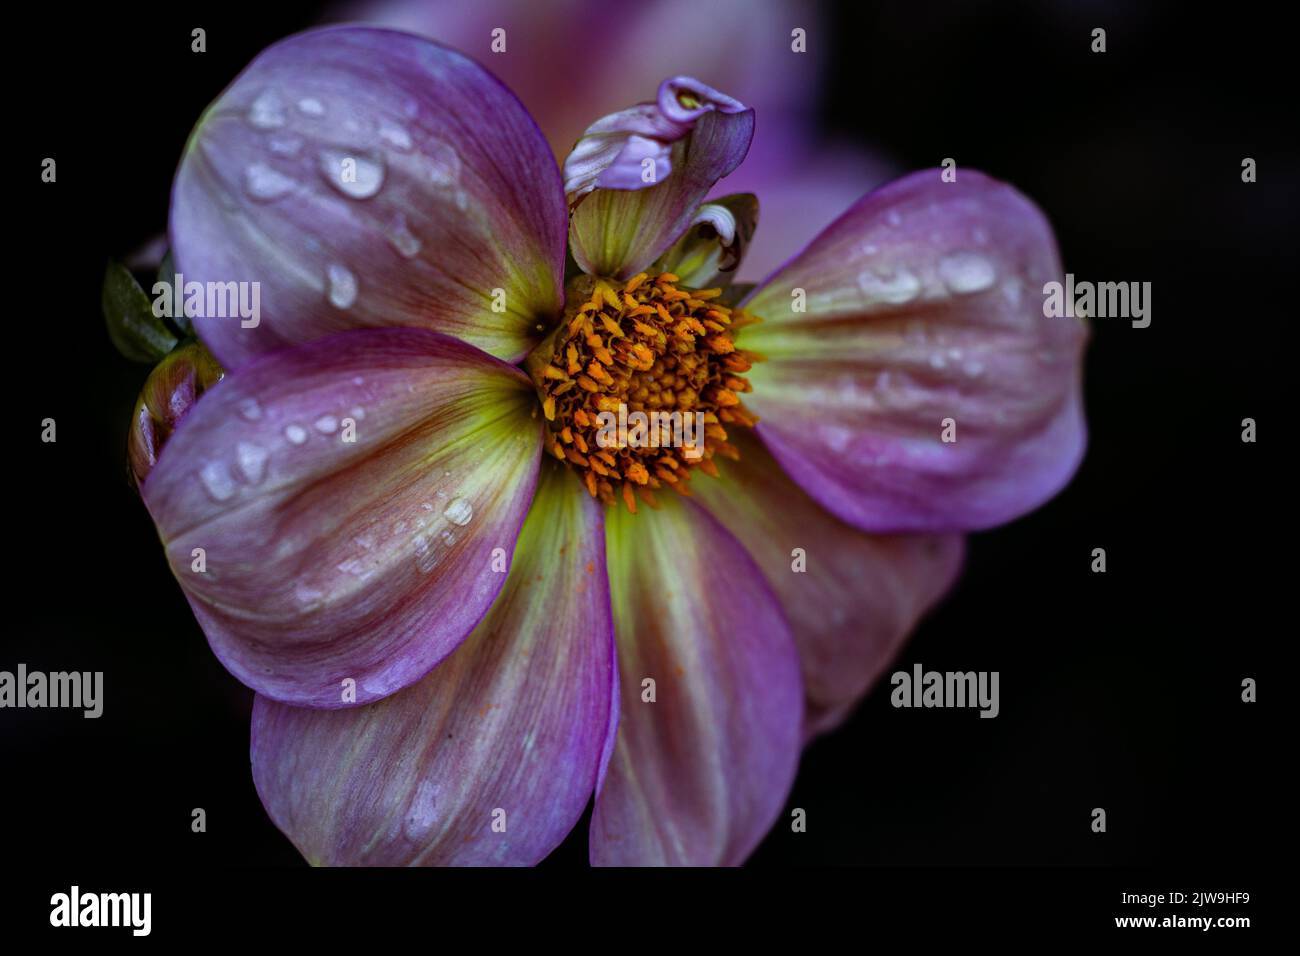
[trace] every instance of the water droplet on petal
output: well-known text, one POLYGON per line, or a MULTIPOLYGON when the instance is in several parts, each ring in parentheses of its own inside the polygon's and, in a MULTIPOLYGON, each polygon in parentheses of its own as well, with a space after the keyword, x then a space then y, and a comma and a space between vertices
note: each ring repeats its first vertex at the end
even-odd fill
POLYGON ((325 112, 325 107, 319 100, 311 97, 306 97, 299 100, 297 104, 299 110, 306 115, 315 116, 322 116, 325 112))
POLYGON ((294 595, 295 599, 301 608, 305 609, 310 607, 320 601, 324 596, 323 592, 308 585, 299 583, 294 588, 294 595))
POLYGON ((265 467, 268 455, 265 449, 251 443, 241 442, 237 446, 237 461, 240 470, 249 484, 256 484, 261 481, 265 473, 265 467))
POLYGON ((972 252, 957 252, 944 257, 939 261, 938 272, 943 282, 954 292, 961 294, 968 294, 978 292, 990 287, 996 279, 996 272, 991 262, 983 256, 972 252))
POLYGON ((291 134, 277 134, 270 137, 267 142, 272 153, 283 156, 292 157, 297 155, 305 143, 301 137, 291 134))
POLYGON ((288 441, 295 445, 301 445, 307 440, 308 434, 306 430, 297 424, 290 424, 285 429, 285 435, 288 441))
POLYGON ((886 220, 890 226, 896 227, 902 224, 902 215, 896 210, 890 209, 886 216, 886 220))
POLYGON ((406 258, 410 258, 418 254, 422 247, 422 241, 411 232, 403 215, 399 213, 395 218, 387 234, 389 240, 398 253, 406 258))
POLYGON ((831 451, 837 454, 843 453, 848 447, 853 435, 847 427, 836 425, 823 425, 820 429, 821 437, 831 451))
POLYGON ((262 410, 256 399, 250 397, 242 400, 238 404, 238 410, 241 417, 248 421, 256 421, 260 419, 262 415, 262 410))
POLYGON ((412 146, 412 138, 405 128, 395 123, 381 121, 379 128, 379 135, 387 144, 401 151, 409 151, 412 146))
POLYGON ((384 168, 381 162, 361 154, 352 154, 337 150, 325 150, 320 154, 321 171, 328 183, 345 196, 356 199, 364 199, 376 195, 382 187, 384 180, 384 168))
POLYGON ((428 166, 430 178, 435 185, 444 186, 454 185, 460 179, 461 165, 459 156, 450 146, 444 143, 440 143, 433 147, 427 157, 429 161, 428 166))
POLYGON ((278 95, 272 90, 266 90, 256 98, 249 109, 248 118, 250 124, 259 129, 271 129, 283 126, 285 121, 284 106, 278 95))
POLYGON ((904 303, 916 297, 921 288, 920 282, 915 275, 906 269, 900 268, 895 271, 879 271, 865 270, 858 277, 859 288, 868 299, 894 304, 904 303))
POLYGON ((224 501, 230 498, 235 490, 235 486, 227 468, 222 462, 208 462, 200 471, 200 480, 208 494, 216 501, 224 501))
POLYGON ((1001 284, 1001 292, 1006 302, 1013 308, 1018 308, 1021 300, 1021 284, 1019 280, 1015 278, 1009 278, 1001 284))
POLYGON ((331 434, 337 430, 338 424, 337 419, 330 415, 323 415, 314 422, 314 427, 323 434, 331 434))
POLYGON ((342 265, 333 264, 328 267, 327 273, 328 283, 328 297, 331 304, 340 309, 345 309, 351 306, 357 297, 357 281, 352 272, 342 265))
POLYGON ((466 498, 454 498, 443 511, 444 518, 459 526, 467 525, 473 517, 473 509, 471 504, 466 498))
POLYGON ((256 200, 268 202, 280 198, 293 190, 296 184, 295 180, 262 163, 255 163, 246 167, 244 181, 246 192, 256 200))

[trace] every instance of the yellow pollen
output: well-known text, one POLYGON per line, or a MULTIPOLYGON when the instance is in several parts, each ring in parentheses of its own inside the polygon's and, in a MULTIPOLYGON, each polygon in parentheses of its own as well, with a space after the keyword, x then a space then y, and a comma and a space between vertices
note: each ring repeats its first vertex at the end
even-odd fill
POLYGON ((638 497, 651 508, 659 507, 654 492, 667 488, 689 496, 689 481, 694 468, 716 478, 715 456, 738 458, 738 450, 727 442, 727 427, 751 427, 758 421, 739 396, 750 391, 750 383, 740 376, 762 357, 735 346, 732 331, 758 319, 721 303, 722 289, 681 289, 679 276, 665 272, 653 276, 642 273, 621 284, 614 280, 580 276, 569 285, 565 318, 525 363, 541 394, 548 449, 576 471, 589 493, 608 505, 620 502, 635 515, 638 497))

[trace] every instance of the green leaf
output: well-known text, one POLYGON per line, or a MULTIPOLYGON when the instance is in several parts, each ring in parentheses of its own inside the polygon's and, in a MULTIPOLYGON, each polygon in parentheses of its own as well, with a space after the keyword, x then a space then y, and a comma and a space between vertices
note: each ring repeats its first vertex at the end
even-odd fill
MULTIPOLYGON (((159 267, 156 280, 174 288, 175 283, 176 271, 171 250, 168 249, 159 267)), ((183 336, 194 336, 192 324, 182 307, 172 319, 172 324, 182 332, 183 336)))
POLYGON ((129 360, 146 363, 155 363, 168 354, 177 343, 177 339, 158 316, 154 315, 151 301, 127 268, 119 262, 110 261, 106 269, 101 297, 101 304, 109 336, 119 352, 129 360))

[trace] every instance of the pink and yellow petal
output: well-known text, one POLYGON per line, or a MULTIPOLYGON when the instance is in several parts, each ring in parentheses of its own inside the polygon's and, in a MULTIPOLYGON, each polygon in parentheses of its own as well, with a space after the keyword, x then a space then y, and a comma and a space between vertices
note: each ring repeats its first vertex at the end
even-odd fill
POLYGON ((959 573, 964 548, 961 535, 873 535, 849 526, 819 506, 786 475, 757 439, 738 431, 729 437, 740 452, 739 460, 722 462, 720 480, 703 479, 693 483, 693 495, 737 538, 764 573, 782 603, 799 652, 806 698, 806 731, 809 736, 832 728, 867 691, 900 650, 921 617, 949 590, 959 573))
POLYGON ((457 340, 421 329, 351 331, 263 357, 229 375, 199 401, 167 446, 141 490, 176 575, 215 653, 234 676, 265 696, 301 705, 335 708, 377 700, 417 680, 455 648, 488 609, 504 578, 491 570, 495 555, 510 554, 534 488, 542 441, 531 387, 518 371, 457 340))
POLYGON ((201 337, 225 367, 233 369, 262 352, 355 327, 413 326, 454 335, 500 358, 515 360, 524 354, 559 308, 567 216, 557 169, 544 139, 519 101, 483 68, 458 53, 416 36, 369 28, 341 27, 311 31, 283 40, 261 53, 206 112, 192 134, 173 185, 170 231, 175 264, 187 283, 258 283, 259 315, 244 319, 216 306, 193 320, 201 337))
POLYGON ((748 374, 754 390, 746 403, 760 418, 759 433, 786 471, 821 504, 857 527, 875 531, 945 531, 984 528, 1006 522, 1044 503, 1070 479, 1084 451, 1085 433, 1081 401, 1081 364, 1087 329, 1078 319, 1045 317, 1042 287, 1062 274, 1053 234, 1041 212, 1015 189, 970 170, 959 171, 957 182, 943 182, 937 170, 914 174, 867 195, 751 295, 745 307, 763 321, 742 331, 737 343, 766 357, 748 374))
POLYGON ((254 710, 251 752, 255 785, 271 817, 311 863, 327 865, 531 865, 541 860, 562 841, 583 813, 594 789, 617 722, 617 671, 606 574, 601 509, 562 467, 547 464, 502 592, 484 620, 456 652, 417 684, 369 706, 341 712, 295 708, 259 697, 254 710))
POLYGON ((618 645, 622 703, 617 744, 597 800, 590 833, 590 860, 597 865, 738 865, 752 852, 779 814, 793 780, 800 750, 803 697, 797 653, 778 601, 741 545, 701 508, 676 496, 667 496, 660 510, 643 509, 637 516, 612 508, 606 517, 611 594, 618 645))

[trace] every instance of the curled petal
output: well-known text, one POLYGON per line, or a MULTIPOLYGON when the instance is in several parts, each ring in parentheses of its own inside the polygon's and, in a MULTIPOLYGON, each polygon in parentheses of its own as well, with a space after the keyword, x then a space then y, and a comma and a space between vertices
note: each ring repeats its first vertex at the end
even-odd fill
POLYGON ((578 265, 589 274, 627 278, 648 266, 690 226, 700 202, 717 181, 735 169, 744 158, 754 131, 754 113, 734 100, 688 78, 676 78, 661 85, 658 103, 636 106, 596 122, 565 163, 566 190, 573 205, 569 229, 570 248, 578 265))
POLYGON ((692 288, 705 288, 729 282, 742 262, 748 245, 756 230, 758 217, 758 200, 753 194, 738 194, 718 198, 699 207, 685 233, 652 267, 651 272, 669 272, 679 276, 681 285, 692 288))
POLYGON ((563 174, 566 197, 571 205, 595 188, 638 190, 662 181, 673 169, 672 146, 689 135, 696 121, 707 112, 740 113, 746 109, 742 103, 690 77, 678 76, 662 82, 655 102, 640 104, 601 118, 589 127, 565 160, 563 174), (654 175, 647 178, 646 159, 654 165, 654 175))
POLYGON ((177 271, 207 293, 194 325, 222 364, 233 369, 261 352, 354 327, 411 326, 452 334, 498 357, 513 360, 527 352, 539 322, 548 322, 560 305, 566 214, 557 171, 546 142, 518 100, 482 68, 462 55, 416 36, 369 28, 345 27, 310 31, 277 43, 258 56, 207 111, 191 136, 173 186, 170 231, 177 271), (247 283, 239 314, 224 292, 211 301, 210 283, 247 283))
POLYGON ((960 535, 872 535, 847 525, 823 509, 788 478, 759 441, 738 429, 729 439, 741 451, 738 461, 723 460, 720 481, 703 479, 693 484, 694 496, 732 532, 764 572, 785 610, 799 652, 806 697, 806 733, 812 735, 832 728, 867 691, 894 658, 923 614, 950 589, 960 569, 964 542, 960 535))
POLYGON ((534 489, 541 444, 532 391, 522 373, 457 340, 423 330, 357 330, 268 355, 229 375, 193 408, 141 489, 173 569, 214 651, 231 673, 264 696, 306 706, 341 707, 376 700, 417 680, 454 649, 477 623, 501 587, 503 576, 492 571, 493 559, 510 553, 534 489))
POLYGON ((937 170, 914 174, 866 196, 760 287, 744 304, 764 321, 744 330, 737 343, 767 358, 748 374, 754 390, 746 403, 760 418, 759 433, 786 471, 820 503, 853 525, 873 531, 943 531, 985 528, 1011 520, 1048 500, 1070 479, 1084 451, 1085 430, 1081 406, 1081 359, 1087 328, 1076 319, 1044 317, 1043 284, 1060 278, 1061 269, 1051 229, 1040 211, 1013 188, 968 169, 946 184, 937 170))
POLYGON ((456 652, 417 684, 374 704, 342 712, 295 708, 259 697, 254 710, 251 751, 255 784, 270 816, 312 863, 334 865, 529 865, 538 862, 561 842, 586 809, 617 721, 617 675, 606 573, 601 509, 566 470, 547 465, 503 591, 483 621, 456 652))
POLYGON ((622 702, 617 744, 593 816, 590 839, 591 862, 604 865, 736 865, 750 854, 779 814, 795 772, 801 740, 802 693, 797 655, 778 602, 758 569, 736 540, 700 507, 672 495, 660 509, 632 516, 613 508, 607 517, 610 581, 621 676, 622 702))

